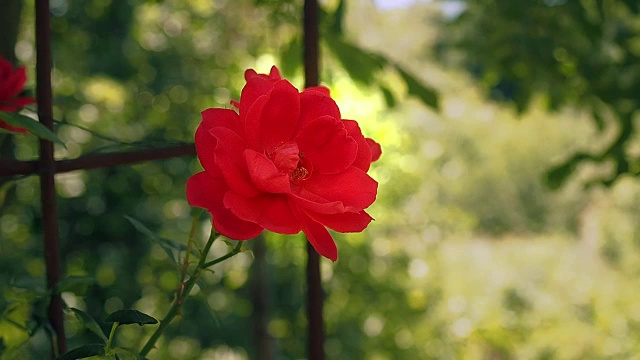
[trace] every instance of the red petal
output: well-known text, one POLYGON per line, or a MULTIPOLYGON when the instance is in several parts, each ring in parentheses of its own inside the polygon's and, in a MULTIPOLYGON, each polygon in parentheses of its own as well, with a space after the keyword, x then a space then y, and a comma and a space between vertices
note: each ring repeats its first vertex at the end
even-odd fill
POLYGON ((296 169, 300 161, 299 150, 298 146, 295 142, 291 141, 283 144, 279 146, 273 154, 273 162, 277 169, 282 172, 288 174, 296 169))
POLYGON ((324 86, 315 86, 313 87, 309 87, 303 90, 303 94, 305 92, 310 92, 312 91, 319 92, 324 95, 326 96, 330 96, 330 89, 324 86))
POLYGON ((244 154, 251 179, 258 189, 271 193, 288 193, 291 191, 289 175, 281 172, 277 169, 273 162, 263 154, 257 152, 251 149, 246 149, 244 154))
POLYGON ((247 69, 244 74, 245 81, 247 81, 247 82, 251 79, 255 77, 259 76, 255 70, 253 69, 247 69))
POLYGON ((346 170, 337 174, 323 174, 315 173, 308 179, 300 184, 304 189, 329 201, 341 201, 347 206, 351 206, 357 209, 363 209, 372 204, 376 197, 378 183, 360 169, 352 166, 346 170))
POLYGON ((1 56, 0 57, 0 81, 3 81, 12 71, 13 73, 13 64, 1 56))
POLYGON ((210 130, 211 135, 217 140, 216 146, 214 152, 214 157, 215 163, 219 168, 227 183, 232 190, 245 196, 254 196, 259 193, 258 189, 254 186, 249 174, 244 156, 244 150, 247 149, 247 145, 243 139, 236 133, 229 129, 224 127, 216 127, 210 130))
POLYGON ((274 73, 273 68, 270 75, 258 74, 252 69, 248 69, 245 73, 245 78, 247 82, 242 91, 238 109, 239 109, 240 115, 244 117, 248 110, 259 97, 267 94, 273 87, 276 82, 281 79, 278 73, 274 73))
POLYGON ((21 109, 27 105, 34 104, 36 101, 36 99, 32 97, 21 97, 11 100, 10 102, 14 105, 21 109))
POLYGON ((229 128, 239 135, 240 127, 238 115, 234 111, 227 109, 215 108, 205 109, 202 113, 202 121, 198 127, 195 134, 195 143, 198 157, 202 165, 205 169, 210 170, 214 167, 218 168, 214 160, 214 151, 217 143, 215 138, 210 131, 215 127, 219 126, 229 128))
POLYGON ((23 97, 19 98, 15 98, 10 100, 4 101, 4 102, 0 100, 0 111, 13 112, 17 112, 23 108, 27 105, 35 103, 35 98, 31 97, 23 97))
POLYGON ((312 90, 306 90, 300 94, 300 118, 296 128, 294 135, 308 123, 319 117, 326 116, 328 115, 337 119, 341 119, 340 111, 335 101, 325 94, 321 92, 312 90))
POLYGON ((186 189, 186 194, 188 202, 192 206, 203 208, 213 212, 223 208, 222 199, 224 195, 229 189, 221 176, 212 176, 206 172, 203 171, 192 176, 188 179, 186 189))
POLYGON ((235 215, 244 220, 257 223, 264 228, 273 232, 284 234, 297 234, 301 229, 299 222, 294 215, 285 195, 279 194, 270 194, 264 193, 254 197, 245 197, 233 192, 228 192, 225 196, 224 203, 235 215))
POLYGON ((308 212, 312 212, 322 214, 334 214, 343 213, 348 211, 352 212, 356 212, 359 210, 352 207, 347 207, 340 201, 329 201, 318 196, 303 189, 296 191, 296 194, 292 194, 291 197, 292 202, 296 203, 299 207, 303 208, 308 212))
POLYGON ((300 112, 300 97, 297 89, 286 80, 276 82, 263 107, 260 110, 261 101, 257 101, 249 111, 245 125, 246 131, 251 143, 257 138, 256 146, 258 150, 265 150, 269 152, 273 151, 279 145, 291 139, 291 136, 297 124, 300 112))
POLYGON ((211 176, 205 172, 200 172, 188 179, 186 189, 187 198, 190 205, 207 209, 211 213, 214 228, 219 233, 234 240, 244 240, 256 237, 263 229, 255 223, 245 221, 238 218, 225 208, 222 200, 225 193, 230 190, 221 176, 211 176))
POLYGON ((355 160, 358 150, 358 146, 356 142, 347 132, 342 121, 338 119, 328 116, 323 116, 308 123, 297 135, 296 140, 301 152, 308 159, 312 162, 314 171, 326 174, 333 174, 346 170, 355 160))
POLYGON ((23 89, 27 79, 25 67, 19 67, 16 71, 9 74, 9 76, 5 77, 0 85, 0 99, 9 100, 16 97, 23 89))
POLYGON ((258 77, 258 78, 267 79, 279 80, 283 79, 278 68, 275 65, 271 67, 270 72, 267 76, 267 74, 258 74, 254 69, 250 69, 246 70, 244 75, 245 79, 247 82, 252 79, 258 77))
POLYGON ((248 110, 245 115, 242 119, 245 129, 246 138, 248 143, 250 147, 260 151, 264 151, 266 149, 261 148, 259 143, 260 141, 260 136, 259 131, 262 113, 265 106, 269 98, 266 94, 257 99, 248 110))
POLYGON ((343 120, 343 123, 349 134, 357 143, 358 147, 357 155, 352 165, 356 167, 361 169, 366 172, 369 170, 371 162, 371 151, 370 147, 362 133, 357 122, 353 120, 343 120))
POLYGON ((357 213, 349 212, 331 215, 308 212, 307 213, 313 220, 324 225, 325 226, 339 232, 360 232, 364 230, 373 219, 372 217, 363 210, 357 213))
POLYGON ((12 126, 8 124, 0 119, 0 128, 6 129, 6 130, 18 133, 24 134, 28 134, 28 132, 26 129, 12 126))
POLYGON ((380 144, 379 144, 372 139, 370 138, 366 138, 366 140, 370 147, 372 155, 372 160, 370 161, 374 162, 378 160, 381 156, 382 152, 380 144))
POLYGON ((313 220, 305 213, 301 210, 297 210, 297 214, 302 224, 302 228, 308 240, 317 252, 321 255, 335 262, 338 257, 338 253, 336 245, 332 237, 323 225, 313 220))
POLYGON ((242 137, 243 137, 243 128, 238 115, 236 112, 230 109, 218 108, 209 108, 201 112, 202 121, 201 126, 208 128, 213 128, 219 126, 225 127, 231 129, 242 137))
POLYGON ((271 67, 269 77, 274 78, 272 79, 278 80, 282 79, 282 78, 281 74, 278 68, 275 65, 271 67))

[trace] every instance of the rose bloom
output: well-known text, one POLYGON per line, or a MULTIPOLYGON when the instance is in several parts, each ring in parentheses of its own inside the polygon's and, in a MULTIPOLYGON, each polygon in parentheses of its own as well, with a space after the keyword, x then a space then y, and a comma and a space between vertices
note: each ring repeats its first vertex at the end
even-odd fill
POLYGON ((252 69, 245 71, 246 82, 239 102, 231 101, 238 111, 213 107, 202 112, 202 121, 195 134, 196 150, 204 171, 193 175, 187 182, 187 199, 192 206, 205 208, 211 213, 214 228, 221 234, 238 241, 256 237, 263 229, 282 234, 295 234, 303 231, 317 252, 333 261, 337 261, 337 248, 327 228, 340 232, 359 232, 366 228, 372 219, 364 210, 375 201, 378 183, 366 174, 371 163, 381 156, 381 148, 376 142, 363 136, 356 121, 342 119, 338 107, 325 87, 313 87, 300 92, 288 81, 282 78, 275 65, 269 74, 258 74, 252 69))
MULTIPOLYGON (((0 56, 0 111, 9 112, 16 112, 25 106, 34 103, 35 99, 31 97, 20 97, 19 95, 23 90, 26 80, 27 80, 25 68, 21 67, 14 71, 13 65, 5 59, 0 56)), ((0 128, 11 131, 26 134, 27 130, 22 128, 10 126, 0 118, 0 128)))

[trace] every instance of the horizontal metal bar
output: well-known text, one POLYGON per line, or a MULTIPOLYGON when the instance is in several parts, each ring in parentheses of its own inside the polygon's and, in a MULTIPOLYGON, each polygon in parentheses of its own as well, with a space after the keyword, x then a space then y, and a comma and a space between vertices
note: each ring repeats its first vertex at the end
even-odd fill
MULTIPOLYGON (((69 160, 60 160, 55 163, 55 173, 62 173, 77 170, 103 168, 155 160, 159 160, 179 157, 196 156, 195 144, 183 144, 180 145, 162 148, 155 148, 113 153, 88 155, 69 160)), ((0 177, 7 177, 11 176, 40 174, 41 171, 38 160, 31 161, 5 160, 0 159, 0 177)))

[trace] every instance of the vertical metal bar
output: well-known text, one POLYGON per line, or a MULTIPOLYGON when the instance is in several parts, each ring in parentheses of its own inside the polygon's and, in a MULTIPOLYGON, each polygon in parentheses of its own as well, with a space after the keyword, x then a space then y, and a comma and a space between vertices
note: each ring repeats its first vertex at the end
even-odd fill
MULTIPOLYGON (((307 285, 307 307, 308 329, 308 360, 324 360, 324 348, 323 296, 322 292, 320 268, 320 257, 310 243, 307 243, 307 265, 306 269, 307 285)), ((319 85, 319 36, 318 13, 318 4, 317 0, 305 0, 304 5, 303 29, 304 33, 304 56, 305 86, 308 87, 319 85)))
POLYGON ((307 250, 308 257, 306 270, 307 274, 307 306, 308 328, 308 360, 324 360, 324 351, 323 347, 324 343, 323 305, 323 299, 321 283, 320 268, 320 259, 318 254, 311 244, 307 243, 307 250))
MULTIPOLYGON (((40 169, 41 205, 43 216, 44 244, 47 284, 48 289, 52 288, 61 280, 61 265, 59 249, 59 235, 54 176, 55 172, 54 147, 51 141, 40 140, 40 169)), ((39 121, 53 131, 51 72, 52 59, 51 54, 51 38, 50 23, 49 0, 36 0, 36 41, 37 55, 36 74, 37 88, 36 92, 39 121)), ((62 306, 62 300, 58 294, 51 297, 48 314, 51 325, 56 335, 57 353, 66 353, 66 341, 64 329, 62 306)))
POLYGON ((319 35, 318 12, 318 4, 317 0, 305 0, 304 7, 303 25, 304 55, 305 87, 310 87, 319 85, 319 35))
POLYGON ((253 252, 254 260, 252 266, 252 276, 251 292, 253 307, 253 319, 254 341, 256 349, 255 359, 262 360, 271 360, 275 359, 274 344, 273 338, 269 335, 268 328, 270 304, 270 299, 268 269, 268 265, 266 259, 266 240, 263 233, 253 240, 253 252))

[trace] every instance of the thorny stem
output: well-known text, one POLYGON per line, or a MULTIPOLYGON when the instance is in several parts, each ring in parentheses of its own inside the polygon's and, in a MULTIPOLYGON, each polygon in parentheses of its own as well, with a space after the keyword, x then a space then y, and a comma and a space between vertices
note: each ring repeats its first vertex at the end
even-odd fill
POLYGON ((238 242, 236 246, 232 251, 227 254, 209 262, 204 264, 202 268, 207 268, 214 265, 219 263, 229 258, 234 256, 240 252, 241 252, 241 248, 242 244, 241 242, 238 242))
MULTIPOLYGON (((199 209, 193 217, 185 254, 181 271, 180 287, 177 289, 176 296, 178 297, 182 294, 181 290, 183 287, 188 270, 190 254, 193 246, 196 233, 198 219, 199 219, 204 209, 199 209)), ((206 253, 202 253, 200 257, 204 257, 206 253)))
MULTIPOLYGON (((241 242, 229 253, 217 259, 211 261, 207 263, 206 257, 215 240, 219 234, 213 229, 211 234, 202 252, 197 266, 193 273, 180 289, 178 290, 172 306, 168 311, 163 320, 161 320, 159 326, 146 343, 140 352, 141 357, 146 356, 151 350, 164 331, 175 317, 178 315, 184 302, 197 281, 203 270, 211 266, 221 262, 239 253, 241 248, 241 242)), ((193 221, 191 234, 194 232, 193 228, 197 225, 197 221, 193 221)))

